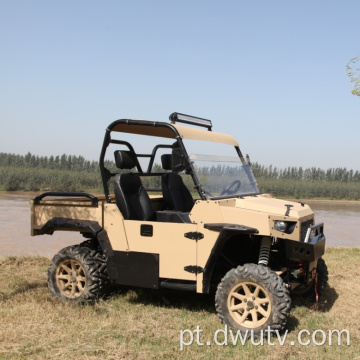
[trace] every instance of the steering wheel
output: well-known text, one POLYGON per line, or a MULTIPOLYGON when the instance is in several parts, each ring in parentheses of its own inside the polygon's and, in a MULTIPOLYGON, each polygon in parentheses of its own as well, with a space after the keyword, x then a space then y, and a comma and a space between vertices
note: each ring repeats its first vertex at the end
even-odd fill
POLYGON ((228 194, 228 195, 235 194, 239 189, 241 185, 241 182, 239 180, 235 180, 221 192, 220 196, 228 194))
POLYGON ((209 191, 205 190, 204 193, 209 196, 212 197, 213 196, 209 191))

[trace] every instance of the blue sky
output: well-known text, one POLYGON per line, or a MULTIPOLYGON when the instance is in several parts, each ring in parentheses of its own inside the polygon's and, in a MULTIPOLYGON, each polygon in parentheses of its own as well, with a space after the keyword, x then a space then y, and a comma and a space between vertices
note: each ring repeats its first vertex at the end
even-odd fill
POLYGON ((214 131, 230 133, 239 140, 242 151, 251 155, 251 159, 265 165, 288 166, 344 167, 360 170, 360 130, 359 119, 360 99, 351 94, 352 87, 345 74, 346 63, 352 58, 360 55, 359 22, 360 4, 359 0, 251 1, 188 1, 144 1, 93 1, 39 1, 0 0, 0 105, 1 137, 0 152, 45 155, 77 154, 89 159, 98 159, 106 126, 115 119, 125 118, 167 121, 170 114, 175 111, 212 119, 214 131))

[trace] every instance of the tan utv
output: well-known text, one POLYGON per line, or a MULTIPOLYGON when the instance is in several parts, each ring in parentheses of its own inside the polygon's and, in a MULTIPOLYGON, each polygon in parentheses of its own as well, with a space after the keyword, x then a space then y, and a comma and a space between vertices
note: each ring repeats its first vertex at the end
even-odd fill
POLYGON ((170 123, 140 120, 120 119, 110 124, 106 130, 100 158, 100 168, 105 195, 96 197, 88 193, 45 192, 31 201, 31 235, 51 234, 59 230, 80 232, 87 240, 80 244, 64 248, 53 257, 48 272, 48 285, 51 293, 61 299, 80 303, 97 300, 109 283, 156 289, 175 289, 206 293, 216 290, 215 307, 221 321, 234 329, 259 335, 262 330, 282 330, 289 316, 291 301, 290 294, 315 296, 325 287, 327 280, 327 267, 321 258, 325 249, 324 223, 315 224, 313 211, 306 204, 275 199, 260 193, 249 162, 244 159, 236 139, 230 135, 213 132, 211 121, 174 112, 170 117, 170 123))

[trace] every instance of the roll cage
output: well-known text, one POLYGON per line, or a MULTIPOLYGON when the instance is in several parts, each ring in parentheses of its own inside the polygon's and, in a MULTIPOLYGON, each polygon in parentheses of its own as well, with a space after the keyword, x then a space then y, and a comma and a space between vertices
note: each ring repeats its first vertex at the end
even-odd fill
MULTIPOLYGON (((172 123, 159 122, 144 120, 120 119, 113 122, 107 127, 99 160, 100 169, 105 196, 108 203, 112 202, 109 190, 108 181, 117 174, 108 170, 105 165, 105 158, 108 146, 112 144, 125 146, 130 151, 136 155, 136 166, 139 176, 160 176, 164 173, 155 172, 151 172, 153 168, 157 150, 167 148, 172 150, 177 149, 179 160, 178 171, 185 170, 186 174, 191 175, 194 183, 194 187, 203 201, 207 199, 206 193, 193 168, 186 149, 182 139, 185 138, 214 141, 233 145, 242 163, 246 162, 234 137, 228 135, 213 132, 211 121, 204 119, 177 113, 172 113, 169 118, 172 123), (163 138, 174 139, 174 143, 171 145, 159 144, 154 147, 151 153, 147 154, 136 153, 132 145, 126 141, 112 138, 112 133, 125 133, 150 136, 163 138), (149 158, 148 168, 144 170, 139 162, 139 158, 149 158), (193 128, 176 124, 176 122, 182 122, 188 124, 207 128, 207 131, 202 129, 193 128)), ((161 189, 146 189, 150 191, 161 191, 161 189)))

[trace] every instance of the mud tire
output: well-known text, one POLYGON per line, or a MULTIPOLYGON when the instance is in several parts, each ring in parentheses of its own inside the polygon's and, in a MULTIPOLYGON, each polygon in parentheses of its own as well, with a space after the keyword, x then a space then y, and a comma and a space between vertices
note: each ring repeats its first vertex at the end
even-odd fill
POLYGON ((233 269, 227 273, 218 286, 215 298, 215 305, 218 316, 223 324, 227 325, 234 330, 240 330, 242 334, 249 336, 253 333, 253 336, 258 337, 263 330, 263 335, 268 329, 281 331, 285 326, 290 313, 291 299, 288 291, 282 279, 273 271, 268 268, 261 265, 251 264, 246 264, 233 269))
POLYGON ((109 280, 104 256, 96 246, 89 246, 89 242, 85 242, 81 244, 67 247, 59 251, 53 258, 48 269, 48 287, 51 294, 62 300, 78 303, 82 303, 93 302, 99 299, 104 293, 107 287, 109 280))

